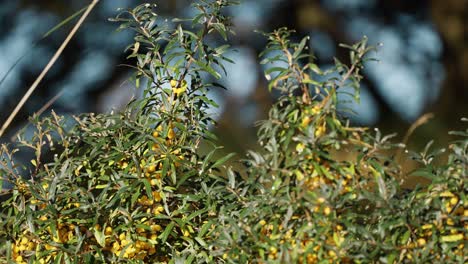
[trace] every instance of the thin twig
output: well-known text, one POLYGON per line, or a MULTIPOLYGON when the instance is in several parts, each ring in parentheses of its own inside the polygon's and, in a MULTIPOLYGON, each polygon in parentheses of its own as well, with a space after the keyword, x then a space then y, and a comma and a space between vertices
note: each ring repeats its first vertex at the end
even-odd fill
MULTIPOLYGON (((60 98, 63 94, 65 90, 62 90, 52 98, 45 104, 36 112, 32 115, 35 117, 41 116, 43 112, 44 112, 54 103, 60 98)), ((15 140, 20 132, 22 130, 20 130, 14 134, 10 139, 11 142, 15 141, 15 140)))
POLYGON ((40 116, 44 112, 54 103, 62 96, 65 90, 62 90, 52 98, 45 104, 35 113, 34 112, 34 116, 40 116))
MULTIPOLYGON (((412 124, 408 130, 405 135, 402 143, 405 145, 405 149, 408 142, 409 138, 417 128, 426 123, 432 118, 434 117, 434 114, 432 113, 426 113, 420 117, 412 124)), ((396 154, 396 160, 401 161, 403 149, 399 149, 397 153, 396 154)))
POLYGON ((20 110, 44 77, 46 74, 54 64, 65 48, 68 44, 71 39, 77 31, 91 11, 100 0, 93 0, 79 20, 70 32, 67 37, 56 52, 49 62, 35 81, 28 90, 5 122, 0 130, 0 137, 2 137, 4 133, 15 117, 20 110))
POLYGON ((426 113, 416 120, 410 127, 405 135, 402 143, 406 145, 410 137, 416 129, 417 128, 426 123, 435 116, 434 115, 433 113, 426 113))

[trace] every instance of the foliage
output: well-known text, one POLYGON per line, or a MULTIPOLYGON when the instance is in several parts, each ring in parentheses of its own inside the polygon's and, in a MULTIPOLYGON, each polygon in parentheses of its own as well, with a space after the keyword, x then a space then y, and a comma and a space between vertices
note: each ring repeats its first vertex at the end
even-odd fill
POLYGON ((377 130, 370 132, 364 128, 349 126, 348 121, 339 116, 337 96, 345 87, 354 87, 354 97, 358 99, 359 91, 360 71, 372 48, 366 47, 366 39, 352 46, 343 46, 350 50, 351 67, 336 61, 335 68, 324 72, 318 68, 304 50, 305 37, 300 43, 291 43, 288 38, 292 31, 283 28, 266 35, 269 40, 263 62, 267 64, 281 62, 285 67, 270 66, 265 72, 271 88, 279 90, 282 95, 270 111, 268 120, 262 122, 258 134, 262 152, 250 152, 246 179, 239 179, 235 191, 242 204, 235 210, 221 210, 222 220, 219 225, 224 232, 220 239, 216 240, 229 262, 314 263, 350 263, 354 262, 409 263, 465 263, 464 244, 467 238, 466 233, 467 201, 466 194, 468 142, 466 133, 458 133, 463 139, 451 145, 448 163, 442 166, 433 165, 433 158, 444 151, 429 152, 430 145, 421 153, 411 153, 412 157, 423 165, 413 175, 429 177, 432 181, 430 185, 409 191, 401 188, 402 171, 394 155, 403 146, 391 142, 392 135, 384 136, 377 130), (337 153, 350 153, 346 159, 337 159, 337 153))
MULTIPOLYGON (((202 80, 203 71, 218 77, 219 73, 213 67, 222 67, 223 53, 227 46, 211 47, 204 39, 216 33, 224 38, 229 31, 228 20, 219 12, 224 7, 232 4, 228 1, 204 2, 193 5, 200 13, 188 23, 178 20, 175 27, 165 23, 154 11, 157 6, 146 4, 122 12, 115 20, 123 24, 120 28, 128 28, 137 32, 129 59, 135 59, 136 83, 146 82, 143 99, 132 101, 124 112, 115 114, 86 114, 75 118, 74 125, 67 127, 65 118, 56 115, 42 120, 35 120, 36 130, 32 138, 19 138, 21 146, 34 150, 33 168, 30 172, 30 180, 20 177, 20 167, 14 166, 3 173, 15 186, 11 191, 12 196, 4 203, 4 214, 9 223, 5 225, 5 234, 12 250, 7 257, 22 263, 28 260, 46 262, 113 262, 120 260, 165 261, 172 259, 185 259, 210 262, 214 260, 208 251, 218 205, 223 201, 222 192, 215 184, 220 178, 216 170, 228 157, 218 160, 211 159, 217 147, 203 158, 199 150, 201 142, 212 142, 214 137, 207 128, 215 122, 206 112, 208 105, 217 105, 206 97, 207 90, 215 86, 202 80), (43 162, 42 155, 47 144, 55 154, 53 161, 43 162)), ((3 152, 8 153, 6 145, 3 152)))
POLYGON ((124 262, 133 263, 159 262, 274 263, 411 263, 415 262, 462 263, 467 261, 465 254, 467 205, 468 132, 454 132, 460 139, 449 146, 447 160, 440 165, 433 160, 444 151, 431 149, 430 143, 421 153, 411 152, 403 154, 421 163, 410 175, 428 177, 431 183, 412 190, 401 189, 401 181, 405 176, 395 155, 405 146, 391 142, 392 135, 384 136, 377 130, 351 126, 338 107, 338 94, 353 89, 352 97, 359 99, 360 72, 374 47, 368 47, 365 39, 352 46, 342 45, 350 51, 350 67, 336 60, 334 68, 324 71, 315 64, 307 49, 308 37, 296 43, 290 41, 291 30, 281 28, 265 35, 268 43, 261 62, 268 67, 265 73, 271 89, 282 94, 271 109, 267 120, 261 122, 258 132, 260 151, 250 151, 243 171, 226 170, 224 164, 232 155, 215 158, 216 139, 209 129, 215 122, 206 109, 217 104, 206 96, 209 89, 223 86, 208 82, 208 76, 219 78, 224 70, 223 63, 231 61, 222 55, 230 46, 212 44, 226 39, 231 31, 229 19, 221 10, 236 3, 226 0, 201 0, 193 6, 199 12, 193 19, 175 19, 169 24, 157 16, 154 5, 146 4, 124 11, 113 20, 121 23, 121 28, 135 30, 135 42, 129 47, 136 72, 134 82, 143 88, 143 98, 131 101, 126 109, 120 113, 82 114, 71 121, 54 113, 48 118, 33 118, 34 135, 23 134, 18 138, 19 146, 2 145, 0 152, 0 174, 13 188, 2 191, 0 242, 1 260, 17 262, 66 263, 124 262), (15 154, 29 150, 35 153, 30 166, 15 162, 15 154), (200 144, 211 146, 211 150, 204 154, 200 144), (340 159, 336 153, 350 153, 348 158, 340 159), (46 159, 48 153, 54 153, 53 160, 46 159))

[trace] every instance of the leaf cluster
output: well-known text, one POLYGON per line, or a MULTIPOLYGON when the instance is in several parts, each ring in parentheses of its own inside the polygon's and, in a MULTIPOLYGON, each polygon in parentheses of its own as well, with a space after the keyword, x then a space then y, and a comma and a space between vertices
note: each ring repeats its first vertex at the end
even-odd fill
POLYGON ((358 100, 361 71, 375 47, 368 47, 366 38, 352 46, 341 45, 350 52, 350 65, 337 61, 329 71, 320 69, 307 47, 308 37, 296 43, 289 39, 294 32, 283 27, 265 35, 269 42, 261 55, 269 90, 280 95, 266 120, 259 122, 258 141, 260 149, 249 152, 239 172, 224 165, 233 155, 218 157, 216 139, 209 128, 217 123, 206 109, 218 105, 206 96, 209 90, 223 86, 209 80, 226 74, 223 63, 233 62, 223 54, 230 48, 225 42, 232 30, 230 21, 222 9, 237 3, 226 0, 202 0, 192 5, 198 13, 192 18, 167 21, 158 17, 155 5, 145 4, 121 12, 114 20, 135 33, 134 42, 128 47, 130 64, 136 71, 132 79, 143 92, 143 97, 131 101, 123 111, 117 113, 85 114, 69 118, 52 113, 48 118, 32 118, 34 133, 21 133, 15 145, 2 145, 0 149, 0 176, 10 187, 2 190, 0 213, 0 261, 21 263, 385 263, 465 263, 468 157, 468 131, 451 133, 459 138, 445 150, 432 149, 430 142, 422 152, 401 151, 405 146, 393 141, 394 135, 382 135, 379 130, 352 126, 338 109, 340 93, 347 93, 349 86, 354 89, 350 96, 358 100), (429 184, 410 190, 402 188, 402 180, 409 176, 427 177, 429 184), (402 171, 399 153, 421 164, 408 175, 402 171), (33 153, 32 164, 16 161, 18 152, 33 153), (434 161, 440 156, 447 158, 441 164, 434 161))

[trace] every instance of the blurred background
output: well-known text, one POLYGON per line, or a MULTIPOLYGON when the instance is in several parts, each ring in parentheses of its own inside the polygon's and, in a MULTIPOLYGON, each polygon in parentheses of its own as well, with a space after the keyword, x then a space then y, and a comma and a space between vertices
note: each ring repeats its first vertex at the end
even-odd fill
MULTIPOLYGON (((335 57, 345 62, 349 62, 347 50, 337 47, 339 43, 352 44, 367 35, 371 44, 383 43, 374 56, 380 62, 370 62, 364 70, 365 78, 362 84, 361 103, 350 106, 357 114, 351 118, 357 124, 380 127, 385 133, 397 132, 400 140, 413 122, 424 113, 433 112, 435 117, 419 128, 412 137, 414 147, 419 148, 432 138, 436 138, 436 145, 446 145, 450 139, 446 131, 464 128, 459 118, 468 116, 468 0, 262 0, 243 0, 241 5, 227 10, 233 18, 237 35, 230 38, 230 43, 237 51, 228 54, 237 63, 226 65, 229 75, 222 80, 229 90, 213 92, 211 96, 219 102, 221 107, 212 111, 218 116, 219 125, 216 129, 222 144, 230 151, 241 153, 255 145, 255 121, 264 118, 274 99, 268 94, 262 68, 258 63, 258 55, 265 45, 265 39, 253 30, 269 31, 282 26, 297 30, 297 40, 309 34, 311 48, 319 65, 326 68, 331 66, 335 57)), ((132 41, 131 32, 115 32, 118 25, 107 20, 117 14, 117 8, 128 8, 147 1, 115 0, 101 0, 17 117, 1 141, 6 143, 16 131, 26 125, 29 116, 36 112, 54 97, 60 95, 50 108, 61 114, 67 115, 85 112, 104 112, 122 107, 135 91, 133 84, 125 80, 132 74, 130 68, 118 65, 126 63, 124 50, 132 41)), ((70 31, 78 17, 41 41, 42 36, 53 27, 91 2, 83 0, 15 0, 2 0, 0 6, 0 80, 8 73, 0 86, 0 124, 2 124, 70 31), (9 72, 17 60, 23 56, 18 64, 9 72)), ((157 0, 162 18, 190 17, 193 11, 188 0, 157 0)))

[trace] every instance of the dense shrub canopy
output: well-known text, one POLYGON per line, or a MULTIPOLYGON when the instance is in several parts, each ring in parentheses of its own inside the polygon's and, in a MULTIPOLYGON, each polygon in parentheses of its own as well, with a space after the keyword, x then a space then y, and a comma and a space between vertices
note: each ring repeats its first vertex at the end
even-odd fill
POLYGON ((464 246, 467 239, 467 203, 468 131, 452 133, 459 138, 445 150, 433 150, 430 143, 422 152, 401 152, 404 146, 391 141, 392 135, 384 136, 377 130, 351 126, 337 106, 337 94, 352 90, 349 97, 359 101, 360 72, 374 47, 368 47, 365 39, 351 46, 342 45, 349 50, 351 65, 345 65, 337 61, 334 68, 324 71, 316 65, 307 47, 307 37, 295 44, 289 37, 294 31, 283 28, 264 34, 268 43, 262 57, 269 89, 281 95, 271 109, 268 119, 260 122, 258 136, 259 150, 248 152, 248 158, 239 165, 228 155, 219 157, 216 137, 208 130, 215 122, 206 109, 217 104, 207 97, 208 90, 223 87, 207 77, 219 78, 224 70, 223 63, 232 61, 222 55, 230 46, 213 44, 226 40, 231 31, 229 19, 223 15, 222 9, 235 3, 227 0, 205 1, 194 4, 199 13, 190 19, 161 20, 155 12, 157 6, 146 4, 122 12, 115 20, 121 23, 121 28, 135 31, 135 42, 129 46, 135 72, 134 81, 143 91, 143 98, 132 100, 121 113, 85 114, 75 117, 73 122, 53 113, 50 117, 32 120, 36 128, 33 136, 22 135, 18 139, 19 147, 1 146, 0 174, 13 188, 2 191, 0 242, 0 260, 27 263, 161 262, 166 263, 192 262, 265 263, 415 263, 462 263, 467 261, 464 246), (405 177, 398 162, 409 156, 421 164, 410 176, 428 177, 430 184, 410 190, 401 189, 401 181, 405 177), (30 165, 15 163, 14 153, 30 149, 35 153, 30 165), (234 170, 225 164, 229 159, 241 169, 234 170), (442 154, 445 160, 436 164, 433 160, 442 154), (44 158, 50 153, 55 154, 51 160, 44 158), (26 170, 29 177, 21 177, 26 170))

